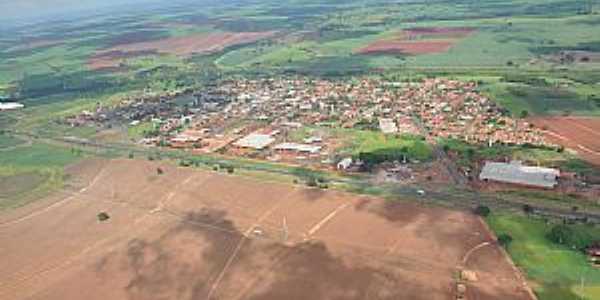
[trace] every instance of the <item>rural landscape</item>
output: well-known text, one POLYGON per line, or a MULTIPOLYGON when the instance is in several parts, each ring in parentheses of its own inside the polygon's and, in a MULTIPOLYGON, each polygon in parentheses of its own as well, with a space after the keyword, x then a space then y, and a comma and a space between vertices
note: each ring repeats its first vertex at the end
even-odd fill
POLYGON ((0 299, 305 299, 600 300, 600 2, 593 0, 396 0, 280 0, 188 0, 58 1, 25 0, 0 7, 0 103, 0 299))

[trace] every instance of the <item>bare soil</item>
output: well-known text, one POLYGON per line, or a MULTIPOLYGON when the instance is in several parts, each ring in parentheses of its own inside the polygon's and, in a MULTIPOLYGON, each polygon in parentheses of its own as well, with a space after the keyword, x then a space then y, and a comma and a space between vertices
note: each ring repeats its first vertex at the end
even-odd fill
POLYGON ((548 139, 567 148, 573 149, 579 153, 581 157, 593 164, 600 165, 600 118, 568 117, 538 117, 529 119, 529 121, 544 130, 548 139))
POLYGON ((273 36, 275 32, 270 31, 268 32, 246 32, 234 33, 224 32, 218 33, 200 34, 182 37, 177 37, 158 39, 147 41, 136 42, 133 37, 128 37, 118 40, 119 44, 109 48, 98 51, 90 58, 88 66, 92 69, 98 69, 115 68, 119 66, 123 59, 133 57, 145 55, 152 53, 171 54, 183 57, 188 57, 194 54, 206 54, 219 52, 230 46, 252 43, 259 40, 273 36), (133 42, 127 43, 125 40, 128 38, 133 42))
POLYGON ((431 28, 414 28, 404 30, 395 37, 376 41, 363 48, 358 50, 358 54, 397 54, 414 55, 440 53, 446 52, 455 44, 475 31, 475 29, 463 27, 454 28, 448 27, 435 27, 431 28))
POLYGON ((479 299, 530 299, 518 278, 477 217, 466 213, 401 201, 387 202, 382 199, 259 181, 215 172, 202 172, 154 162, 131 160, 112 160, 98 166, 98 162, 71 168, 71 172, 79 171, 89 184, 69 198, 61 200, 48 208, 24 208, 33 217, 2 219, 0 227, 0 299, 89 299, 409 299, 454 299, 456 269, 469 250, 485 241, 491 242, 490 251, 475 255, 467 266, 480 275, 480 281, 468 285, 468 291, 479 299), (99 222, 96 216, 101 211, 109 213, 110 220, 99 222))

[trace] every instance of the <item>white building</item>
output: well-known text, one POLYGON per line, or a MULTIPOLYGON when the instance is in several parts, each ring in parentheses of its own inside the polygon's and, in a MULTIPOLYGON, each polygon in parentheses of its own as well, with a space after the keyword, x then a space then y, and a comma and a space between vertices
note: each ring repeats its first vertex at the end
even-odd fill
POLYGON ((0 102, 0 111, 15 110, 24 108, 24 105, 19 103, 13 102, 3 102, 5 103, 0 102))
POLYGON ((487 162, 479 175, 479 179, 487 181, 489 180, 494 181, 535 187, 548 188, 553 188, 558 184, 557 179, 560 175, 560 171, 556 169, 541 167, 529 166, 525 166, 519 161, 514 161, 510 163, 492 162, 487 162))
POLYGON ((338 161, 337 168, 339 170, 347 170, 352 165, 353 161, 354 160, 350 157, 342 159, 339 163, 338 161))

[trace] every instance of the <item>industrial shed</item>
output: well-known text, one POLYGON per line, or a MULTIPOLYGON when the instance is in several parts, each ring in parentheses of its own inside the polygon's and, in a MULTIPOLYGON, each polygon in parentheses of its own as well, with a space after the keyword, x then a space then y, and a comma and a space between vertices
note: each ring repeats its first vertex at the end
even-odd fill
POLYGON ((276 140, 270 135, 264 134, 252 133, 234 143, 235 146, 243 148, 250 148, 259 150, 265 148, 276 140))
POLYGON ((560 175, 560 171, 556 169, 541 167, 529 166, 525 166, 519 161, 514 161, 509 163, 495 162, 486 162, 479 176, 480 180, 488 181, 488 180, 492 181, 522 185, 527 186, 546 188, 553 188, 558 184, 557 179, 560 175))

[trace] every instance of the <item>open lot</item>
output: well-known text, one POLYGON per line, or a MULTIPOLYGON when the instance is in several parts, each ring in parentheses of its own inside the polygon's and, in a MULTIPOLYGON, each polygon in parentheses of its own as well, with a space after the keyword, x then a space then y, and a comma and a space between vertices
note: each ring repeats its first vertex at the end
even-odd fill
POLYGON ((381 199, 256 181, 240 177, 197 171, 144 161, 116 160, 110 162, 83 164, 69 169, 82 174, 78 180, 87 184, 67 198, 44 207, 27 207, 0 215, 0 256, 0 299, 79 299, 84 292, 87 299, 283 299, 455 299, 456 271, 464 267, 475 272, 479 280, 467 283, 469 299, 530 299, 517 275, 506 258, 493 241, 493 237, 477 217, 462 212, 425 207, 409 202, 387 202, 381 199), (109 220, 100 223, 95 215, 103 211, 111 215, 109 220), (159 166, 164 174, 157 175, 159 166))
POLYGON ((548 117, 546 118, 532 118, 531 122, 537 126, 546 130, 548 138, 559 144, 577 151, 583 158, 592 163, 600 165, 600 118, 559 117, 548 117))

